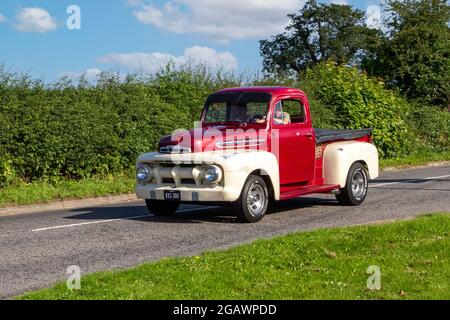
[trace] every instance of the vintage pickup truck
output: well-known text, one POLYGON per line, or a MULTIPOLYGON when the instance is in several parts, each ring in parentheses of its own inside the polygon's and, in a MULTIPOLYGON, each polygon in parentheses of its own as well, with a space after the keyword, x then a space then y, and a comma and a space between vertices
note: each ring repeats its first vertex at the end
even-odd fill
POLYGON ((220 90, 207 98, 201 118, 195 129, 178 131, 160 140, 158 152, 142 154, 138 159, 136 173, 137 184, 136 191, 138 198, 145 199, 148 210, 155 215, 173 215, 182 203, 208 204, 232 206, 237 217, 244 222, 257 222, 263 218, 271 201, 278 201, 315 193, 333 193, 342 205, 359 205, 365 200, 368 189, 368 180, 378 177, 378 151, 372 143, 372 129, 352 130, 313 129, 307 96, 301 90, 284 87, 244 87, 220 90))

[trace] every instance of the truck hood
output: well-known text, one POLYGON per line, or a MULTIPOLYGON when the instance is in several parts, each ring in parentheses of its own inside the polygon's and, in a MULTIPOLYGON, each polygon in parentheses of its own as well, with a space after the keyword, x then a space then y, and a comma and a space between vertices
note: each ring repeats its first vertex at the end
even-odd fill
POLYGON ((267 151, 267 131, 264 129, 260 129, 236 126, 231 127, 229 126, 218 125, 205 128, 200 128, 181 131, 175 133, 164 137, 160 141, 158 147, 159 152, 164 153, 191 153, 223 150, 236 149, 256 149, 263 151, 267 151))

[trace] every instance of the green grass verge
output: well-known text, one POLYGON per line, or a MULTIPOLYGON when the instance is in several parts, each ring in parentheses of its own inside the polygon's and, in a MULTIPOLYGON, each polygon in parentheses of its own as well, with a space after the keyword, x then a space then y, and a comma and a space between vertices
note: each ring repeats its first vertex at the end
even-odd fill
POLYGON ((185 258, 172 258, 122 271, 97 273, 82 277, 81 290, 69 292, 64 282, 52 288, 25 295, 20 299, 450 299, 450 268, 449 264, 450 250, 450 214, 423 216, 415 220, 368 226, 328 229, 293 234, 269 240, 261 240, 225 251, 204 253, 200 256, 185 258), (367 268, 372 265, 380 266, 381 272, 381 290, 373 291, 367 289, 367 268))
POLYGON ((422 151, 424 152, 419 152, 413 155, 408 156, 399 158, 381 159, 380 162, 380 166, 382 169, 388 167, 399 167, 399 168, 412 166, 421 165, 431 162, 450 161, 450 151, 438 153, 434 153, 430 151, 422 151))
POLYGON ((42 181, 30 183, 21 183, 19 182, 4 188, 0 188, 0 207, 14 206, 19 205, 26 205, 49 202, 55 200, 79 199, 92 197, 96 197, 129 193, 133 191, 135 182, 133 173, 129 172, 112 176, 96 177, 77 181, 71 180, 64 180, 56 182, 52 182, 42 181))
MULTIPOLYGON (((131 193, 134 191, 134 175, 131 171, 113 176, 101 177, 96 177, 75 181, 66 180, 55 182, 49 182, 45 181, 29 183, 17 182, 10 186, 4 188, 0 188, 0 207, 46 203, 55 200, 82 199, 84 198, 131 193)), ((439 161, 450 161, 450 151, 445 153, 421 152, 415 155, 403 158, 389 159, 382 159, 380 162, 380 168, 393 167, 405 167, 424 164, 428 162, 439 161)))

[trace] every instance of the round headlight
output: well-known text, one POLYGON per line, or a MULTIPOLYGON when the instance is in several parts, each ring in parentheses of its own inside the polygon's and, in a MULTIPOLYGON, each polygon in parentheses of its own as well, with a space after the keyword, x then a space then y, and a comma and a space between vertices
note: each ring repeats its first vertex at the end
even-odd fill
POLYGON ((136 176, 139 181, 144 181, 150 178, 150 172, 148 168, 144 166, 141 166, 137 168, 136 172, 136 176))
POLYGON ((220 181, 222 174, 221 169, 215 166, 211 166, 211 167, 206 168, 204 177, 206 182, 211 183, 216 183, 220 181))

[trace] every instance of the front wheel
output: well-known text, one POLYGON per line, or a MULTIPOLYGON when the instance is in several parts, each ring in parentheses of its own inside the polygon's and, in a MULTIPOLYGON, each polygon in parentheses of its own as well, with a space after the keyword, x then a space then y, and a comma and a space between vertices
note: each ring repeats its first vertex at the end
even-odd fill
POLYGON ((166 216, 173 215, 178 209, 180 204, 177 202, 173 202, 158 200, 154 200, 146 199, 146 206, 150 213, 151 213, 157 216, 166 216))
POLYGON ((358 162, 353 164, 350 169, 347 178, 345 187, 341 189, 339 194, 336 194, 336 198, 340 204, 351 206, 355 206, 359 205, 363 203, 366 197, 368 190, 368 176, 367 169, 362 164, 358 162))
POLYGON ((254 223, 260 221, 264 217, 266 213, 268 208, 269 196, 267 185, 263 179, 259 176, 251 175, 247 180, 240 195, 239 199, 235 202, 234 206, 234 210, 237 216, 240 221, 250 223, 254 223))

